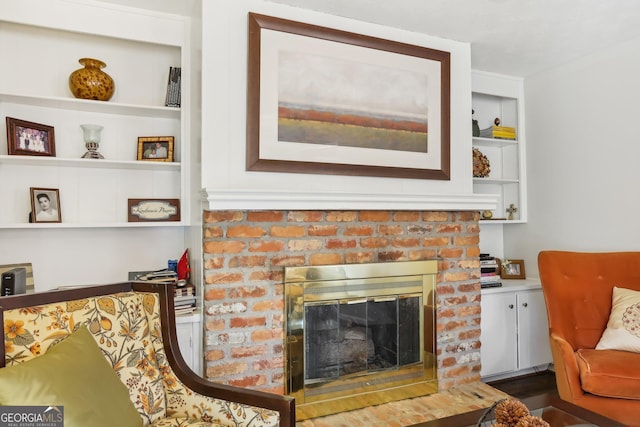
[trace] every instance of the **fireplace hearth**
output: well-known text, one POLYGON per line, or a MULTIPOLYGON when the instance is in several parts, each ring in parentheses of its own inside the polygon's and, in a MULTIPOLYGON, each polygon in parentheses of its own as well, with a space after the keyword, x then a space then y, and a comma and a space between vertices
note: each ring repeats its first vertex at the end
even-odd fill
POLYGON ((435 292, 437 261, 411 261, 362 264, 350 264, 304 267, 289 267, 285 269, 286 355, 286 393, 295 397, 299 411, 298 418, 303 420, 308 411, 316 416, 361 407, 365 394, 367 404, 392 400, 389 390, 394 389, 400 399, 437 392, 435 345, 435 292))

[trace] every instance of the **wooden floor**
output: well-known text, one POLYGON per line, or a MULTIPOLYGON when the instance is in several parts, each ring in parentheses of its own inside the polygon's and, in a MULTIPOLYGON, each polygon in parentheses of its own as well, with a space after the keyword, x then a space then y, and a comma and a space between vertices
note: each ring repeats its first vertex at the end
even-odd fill
POLYGON ((555 373, 549 370, 541 372, 522 376, 488 383, 489 385, 510 395, 517 398, 524 398, 545 393, 557 391, 555 377, 555 373))

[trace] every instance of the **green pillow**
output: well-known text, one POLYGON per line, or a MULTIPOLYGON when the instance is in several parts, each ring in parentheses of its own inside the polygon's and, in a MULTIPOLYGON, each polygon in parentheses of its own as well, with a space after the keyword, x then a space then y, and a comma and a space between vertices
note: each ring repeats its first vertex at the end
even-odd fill
POLYGON ((64 407, 64 427, 85 427, 142 426, 142 420, 130 399, 129 392, 104 356, 88 329, 83 326, 50 349, 44 354, 21 364, 0 369, 0 406, 17 405, 36 406, 40 405, 64 407))

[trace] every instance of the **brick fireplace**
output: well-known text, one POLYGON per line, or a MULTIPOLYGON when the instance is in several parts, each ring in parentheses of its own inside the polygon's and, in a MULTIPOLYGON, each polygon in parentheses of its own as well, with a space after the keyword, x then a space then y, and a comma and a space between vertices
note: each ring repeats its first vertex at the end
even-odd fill
POLYGON ((204 234, 204 317, 205 376, 213 381, 284 394, 284 304, 283 283, 284 267, 310 265, 345 264, 436 259, 438 263, 437 288, 437 366, 438 386, 440 390, 480 380, 480 354, 479 213, 468 211, 347 210, 342 211, 307 210, 223 210, 203 212, 204 234))

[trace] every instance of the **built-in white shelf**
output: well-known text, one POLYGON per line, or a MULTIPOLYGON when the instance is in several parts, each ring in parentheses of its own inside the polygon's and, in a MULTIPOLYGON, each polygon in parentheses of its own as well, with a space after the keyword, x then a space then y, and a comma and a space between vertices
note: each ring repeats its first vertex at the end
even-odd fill
POLYGON ((525 142, 523 85, 521 79, 489 73, 474 71, 472 75, 472 100, 473 118, 478 121, 479 129, 487 129, 494 125, 496 118, 500 120, 500 126, 514 127, 517 139, 509 139, 478 137, 472 137, 472 146, 480 151, 488 160, 491 166, 488 177, 473 177, 474 194, 492 194, 497 196, 498 200, 496 208, 490 209, 494 217, 499 218, 508 217, 507 209, 513 204, 517 209, 512 220, 498 220, 480 221, 484 224, 502 224, 527 222, 525 142))
POLYGON ((4 223, 0 224, 0 229, 80 229, 103 228, 135 228, 168 227, 182 227, 186 225, 181 221, 170 222, 162 221, 156 221, 152 222, 115 222, 93 223, 75 223, 71 222, 55 223, 4 223))
POLYGON ((40 156, 6 155, 0 155, 0 166, 3 164, 39 166, 50 166, 80 168, 126 169, 135 170, 179 171, 181 167, 181 163, 177 162, 128 161, 118 161, 103 159, 88 159, 78 158, 80 159, 40 156))
POLYGON ((100 101, 79 99, 68 97, 42 96, 36 96, 23 94, 7 93, 0 93, 0 102, 13 103, 35 107, 50 108, 56 108, 73 111, 91 112, 109 114, 128 115, 159 118, 173 118, 180 119, 181 108, 150 105, 141 105, 113 102, 110 101, 106 102, 100 101))

